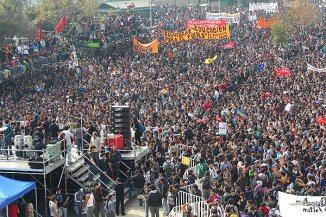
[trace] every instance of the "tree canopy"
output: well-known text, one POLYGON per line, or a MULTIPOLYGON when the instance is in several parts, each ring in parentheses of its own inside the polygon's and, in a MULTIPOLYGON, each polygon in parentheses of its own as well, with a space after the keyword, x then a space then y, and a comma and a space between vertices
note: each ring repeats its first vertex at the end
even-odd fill
POLYGON ((37 4, 29 5, 27 0, 0 0, 0 41, 6 37, 11 37, 15 36, 22 37, 29 37, 36 36, 39 21, 43 20, 43 30, 54 31, 55 27, 62 17, 66 14, 68 23, 77 21, 78 18, 91 18, 98 12, 98 1, 90 0, 42 0, 37 4))

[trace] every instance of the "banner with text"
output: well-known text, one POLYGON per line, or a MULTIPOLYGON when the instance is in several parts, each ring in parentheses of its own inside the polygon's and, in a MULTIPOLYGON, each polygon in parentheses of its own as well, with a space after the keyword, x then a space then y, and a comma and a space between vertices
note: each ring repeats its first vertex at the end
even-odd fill
POLYGON ((307 70, 315 71, 320 72, 326 72, 326 68, 317 68, 309 64, 307 64, 307 70))
POLYGON ((219 122, 219 135, 226 135, 227 133, 227 123, 225 122, 219 122))
POLYGON ((272 28, 272 26, 278 22, 278 19, 277 18, 265 19, 260 17, 257 22, 257 27, 262 28, 272 28))
POLYGON ((158 53, 158 40, 156 39, 153 41, 147 44, 143 44, 139 42, 135 37, 133 40, 133 51, 139 53, 144 53, 151 54, 158 53))
POLYGON ((193 26, 192 28, 182 31, 178 32, 174 32, 164 31, 164 41, 168 43, 179 42, 186 41, 194 39, 218 39, 229 38, 230 36, 230 32, 229 25, 226 24, 226 25, 218 27, 212 28, 214 27, 205 27, 193 26))
POLYGON ((187 20, 186 23, 186 29, 188 29, 194 26, 209 27, 215 27, 222 26, 226 25, 226 21, 224 20, 187 20))
POLYGON ((250 3, 249 6, 249 10, 250 12, 260 10, 262 10, 269 13, 274 13, 278 11, 278 3, 250 3))
POLYGON ((239 23, 240 21, 240 13, 231 14, 229 13, 206 13, 206 19, 211 20, 226 20, 226 22, 230 24, 231 23, 239 23))
POLYGON ((279 192, 278 191, 280 212, 281 216, 288 217, 292 216, 299 217, 322 217, 326 216, 326 196, 299 196, 285 193, 281 192, 279 192))

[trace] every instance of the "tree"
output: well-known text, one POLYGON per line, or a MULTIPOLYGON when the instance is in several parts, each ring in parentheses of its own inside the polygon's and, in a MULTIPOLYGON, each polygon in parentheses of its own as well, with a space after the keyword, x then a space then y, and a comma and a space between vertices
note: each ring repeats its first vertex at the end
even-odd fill
POLYGON ((91 0, 74 0, 76 1, 68 0, 42 0, 40 4, 35 5, 34 9, 38 15, 38 19, 42 19, 49 23, 49 26, 55 26, 65 14, 67 17, 68 23, 71 22, 77 21, 78 17, 83 18, 92 18, 98 10, 99 6, 97 1, 91 0))
POLYGON ((272 36, 275 43, 286 43, 290 37, 294 36, 300 31, 305 28, 318 24, 320 18, 320 14, 318 8, 307 0, 294 0, 289 7, 281 7, 280 13, 276 16, 279 22, 272 27, 272 36))
POLYGON ((26 0, 0 0, 0 40, 2 40, 7 37, 12 37, 16 35, 16 36, 21 37, 28 37, 32 36, 33 28, 32 24, 29 21, 26 9, 27 4, 26 0))

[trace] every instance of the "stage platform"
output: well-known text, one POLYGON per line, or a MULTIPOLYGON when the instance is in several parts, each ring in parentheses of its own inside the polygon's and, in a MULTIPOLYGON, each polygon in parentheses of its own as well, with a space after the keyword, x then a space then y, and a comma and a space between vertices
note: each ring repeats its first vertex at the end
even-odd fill
MULTIPOLYGON (((0 155, 0 174, 3 173, 29 174, 36 174, 45 175, 50 173, 54 170, 64 165, 65 159, 61 155, 59 160, 53 161, 53 162, 46 160, 43 162, 47 162, 47 166, 43 169, 31 169, 28 163, 29 163, 28 158, 19 158, 14 156, 10 156, 7 160, 7 156, 0 155)), ((147 155, 150 151, 149 147, 141 147, 137 146, 136 153, 132 150, 127 151, 123 150, 120 150, 122 157, 122 161, 128 161, 132 160, 137 161, 141 159, 147 155)), ((72 148, 72 163, 82 158, 82 156, 78 155, 76 148, 72 148)), ((15 150, 12 151, 15 153, 15 150)))

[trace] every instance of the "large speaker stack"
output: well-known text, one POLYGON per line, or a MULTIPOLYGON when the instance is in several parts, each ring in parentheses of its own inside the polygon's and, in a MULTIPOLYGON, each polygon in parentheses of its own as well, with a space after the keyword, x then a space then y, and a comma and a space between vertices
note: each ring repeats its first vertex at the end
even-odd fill
POLYGON ((112 125, 112 130, 114 134, 119 134, 123 136, 124 144, 125 148, 127 146, 129 146, 129 141, 131 141, 131 132, 130 121, 131 119, 130 108, 129 106, 119 105, 117 106, 112 106, 112 115, 111 119, 112 125))

